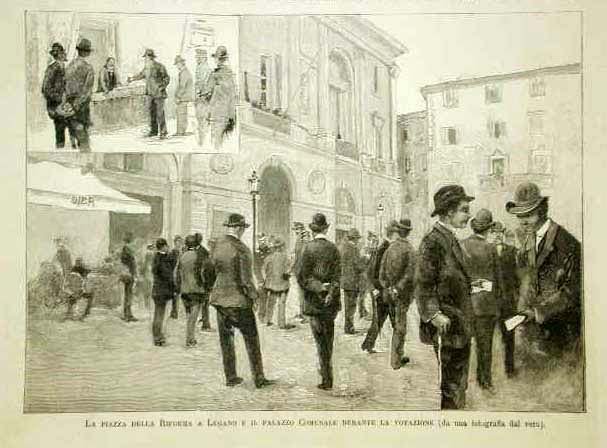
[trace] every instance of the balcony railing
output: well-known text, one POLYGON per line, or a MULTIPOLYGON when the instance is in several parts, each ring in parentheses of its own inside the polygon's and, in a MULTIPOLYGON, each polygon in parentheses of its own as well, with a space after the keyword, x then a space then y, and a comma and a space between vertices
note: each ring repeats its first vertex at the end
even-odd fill
POLYGON ((253 107, 251 110, 252 114, 253 123, 270 129, 274 131, 289 135, 291 132, 290 120, 286 117, 282 116, 277 112, 273 113, 257 108, 253 107))

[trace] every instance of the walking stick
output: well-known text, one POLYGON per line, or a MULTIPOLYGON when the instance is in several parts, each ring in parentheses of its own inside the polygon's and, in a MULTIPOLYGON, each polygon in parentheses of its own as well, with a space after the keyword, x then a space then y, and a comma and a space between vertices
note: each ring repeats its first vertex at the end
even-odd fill
POLYGON ((437 355, 438 361, 438 379, 439 389, 440 390, 442 395, 442 362, 441 358, 442 350, 442 337, 439 331, 438 336, 438 357, 437 355))

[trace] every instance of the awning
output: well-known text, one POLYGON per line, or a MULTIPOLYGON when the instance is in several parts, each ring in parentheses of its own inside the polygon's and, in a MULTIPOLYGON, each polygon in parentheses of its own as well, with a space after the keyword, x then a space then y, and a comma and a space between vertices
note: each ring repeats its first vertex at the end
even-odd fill
POLYGON ((27 203, 42 205, 62 207, 68 209, 87 211, 108 211, 135 214, 151 214, 151 208, 149 204, 130 197, 106 185, 92 173, 82 174, 81 168, 69 168, 54 162, 41 162, 37 163, 28 163, 27 172, 27 203))

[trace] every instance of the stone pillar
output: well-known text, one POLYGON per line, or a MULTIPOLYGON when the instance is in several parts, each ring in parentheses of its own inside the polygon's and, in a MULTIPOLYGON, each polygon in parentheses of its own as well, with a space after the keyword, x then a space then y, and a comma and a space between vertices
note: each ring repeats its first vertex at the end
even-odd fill
POLYGON ((318 120, 318 127, 325 134, 329 128, 329 84, 328 80, 329 72, 329 42, 328 44, 329 34, 328 29, 324 24, 319 24, 319 40, 318 63, 318 120))

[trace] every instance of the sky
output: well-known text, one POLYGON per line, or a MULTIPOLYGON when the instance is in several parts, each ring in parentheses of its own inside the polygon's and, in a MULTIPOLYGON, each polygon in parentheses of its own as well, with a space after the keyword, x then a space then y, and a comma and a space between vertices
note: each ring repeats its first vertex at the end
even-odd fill
POLYGON ((395 60, 401 69, 397 94, 397 113, 406 113, 422 110, 426 107, 419 89, 424 86, 448 80, 497 74, 557 65, 581 62, 581 22, 579 13, 562 13, 536 14, 433 14, 378 16, 365 16, 370 20, 404 44, 409 52, 395 60))

